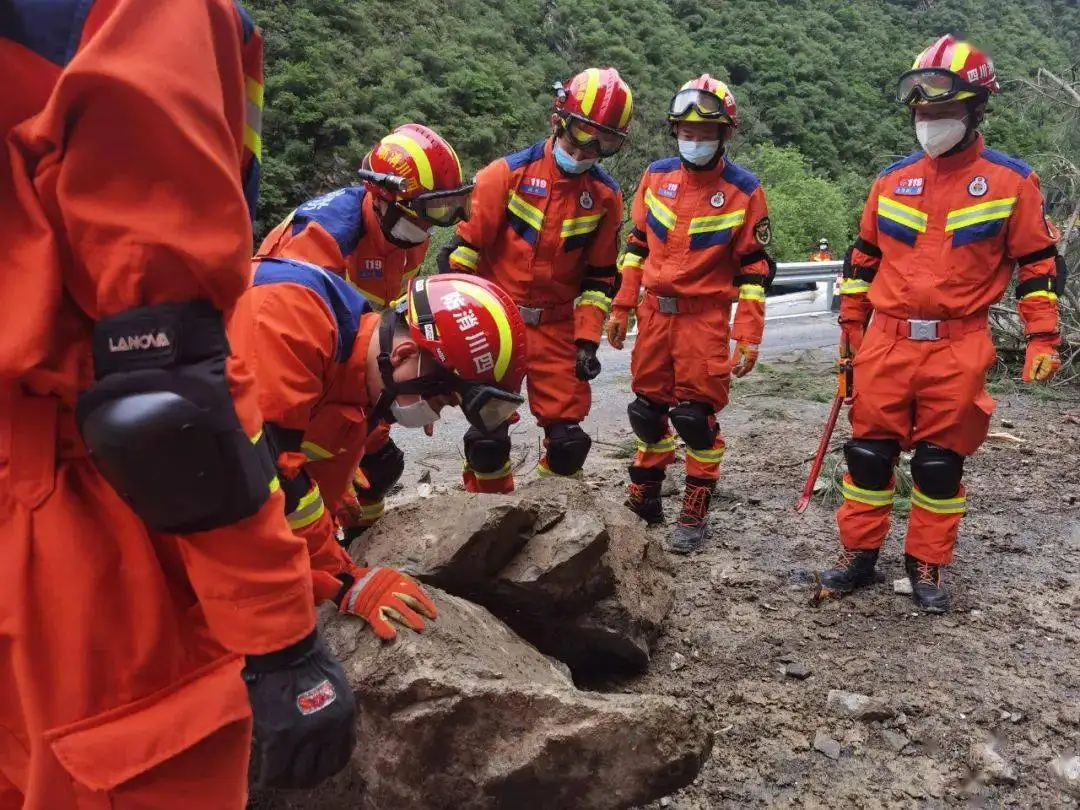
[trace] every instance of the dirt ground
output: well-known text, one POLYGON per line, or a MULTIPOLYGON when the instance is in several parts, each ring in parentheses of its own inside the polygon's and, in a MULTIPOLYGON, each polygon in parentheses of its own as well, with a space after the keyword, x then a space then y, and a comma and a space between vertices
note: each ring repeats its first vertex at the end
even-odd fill
MULTIPOLYGON (((672 555, 678 578, 678 599, 648 675, 614 690, 666 693, 696 701, 713 721, 716 743, 713 756, 693 786, 650 807, 689 810, 753 807, 1077 807, 1080 802, 1058 791, 1049 767, 1054 759, 1080 752, 1080 427, 1066 417, 1078 400, 1053 400, 1001 386, 992 428, 1023 440, 991 439, 966 466, 969 506, 949 579, 953 595, 953 612, 939 618, 918 614, 909 597, 893 593, 892 580, 902 577, 903 516, 897 519, 879 565, 880 583, 842 601, 811 607, 813 571, 832 561, 837 545, 833 508, 816 500, 801 517, 793 508, 816 446, 833 388, 826 351, 778 357, 733 388, 733 401, 720 420, 729 446, 711 520, 711 537, 702 552, 687 558, 672 555), (891 720, 868 722, 837 717, 825 708, 832 688, 871 695, 885 705, 891 720), (972 750, 994 741, 1008 771, 991 779, 972 763, 972 750), (785 664, 802 671, 803 678, 785 674, 785 664)), ((596 440, 585 477, 614 499, 620 498, 633 437, 625 425, 626 380, 617 380, 591 431, 596 440)), ((426 455, 411 453, 405 498, 420 474, 434 486, 455 486, 460 466, 451 443, 426 455)), ((523 427, 514 453, 526 478, 536 455, 536 432, 523 427)), ((669 524, 678 512, 682 470, 677 464, 669 480, 666 508, 669 524)), ((848 431, 843 418, 832 445, 838 449, 848 431)))

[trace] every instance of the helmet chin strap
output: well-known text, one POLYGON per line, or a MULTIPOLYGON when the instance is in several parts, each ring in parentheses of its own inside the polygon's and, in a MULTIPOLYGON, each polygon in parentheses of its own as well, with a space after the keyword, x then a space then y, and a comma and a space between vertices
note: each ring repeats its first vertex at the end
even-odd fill
POLYGON ((388 309, 381 314, 378 330, 379 347, 377 362, 383 388, 368 417, 368 426, 370 431, 379 421, 393 422, 392 403, 401 395, 413 394, 425 399, 453 392, 453 379, 447 372, 421 375, 401 383, 394 378, 394 368, 391 357, 394 345, 394 336, 398 318, 402 317, 396 310, 388 309))

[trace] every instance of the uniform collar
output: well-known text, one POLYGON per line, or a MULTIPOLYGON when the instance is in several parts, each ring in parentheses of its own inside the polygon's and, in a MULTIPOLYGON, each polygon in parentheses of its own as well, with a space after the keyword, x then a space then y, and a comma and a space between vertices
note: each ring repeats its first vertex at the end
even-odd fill
POLYGON ((699 167, 691 164, 679 157, 680 165, 683 170, 683 175, 690 184, 706 184, 713 183, 718 178, 722 176, 726 166, 726 158, 722 152, 710 165, 699 167))
POLYGON ((974 141, 967 147, 955 153, 935 159, 931 159, 931 163, 938 171, 947 172, 964 168, 976 160, 985 148, 984 140, 982 134, 977 132, 974 141))

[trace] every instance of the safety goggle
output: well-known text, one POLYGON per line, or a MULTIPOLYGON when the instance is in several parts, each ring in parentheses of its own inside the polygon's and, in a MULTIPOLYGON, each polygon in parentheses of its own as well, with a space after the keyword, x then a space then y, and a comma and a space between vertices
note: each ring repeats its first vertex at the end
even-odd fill
POLYGON ((691 112, 696 112, 698 116, 708 121, 718 121, 730 124, 734 123, 724 109, 723 99, 714 93, 699 89, 688 89, 679 92, 674 96, 669 107, 668 115, 669 119, 681 119, 689 116, 691 112))
POLYGON ((571 140, 578 147, 585 150, 593 149, 602 157, 609 157, 617 153, 625 143, 626 134, 574 115, 567 115, 564 119, 565 129, 571 140))
POLYGON ((407 200, 396 202, 397 206, 410 216, 424 219, 437 226, 451 226, 459 222, 468 220, 471 215, 471 194, 473 183, 456 189, 442 190, 425 193, 407 200))
POLYGON ((940 68, 913 69, 901 75, 897 89, 897 98, 901 103, 910 104, 917 99, 927 102, 944 102, 954 98, 962 92, 974 92, 978 90, 953 72, 940 68))

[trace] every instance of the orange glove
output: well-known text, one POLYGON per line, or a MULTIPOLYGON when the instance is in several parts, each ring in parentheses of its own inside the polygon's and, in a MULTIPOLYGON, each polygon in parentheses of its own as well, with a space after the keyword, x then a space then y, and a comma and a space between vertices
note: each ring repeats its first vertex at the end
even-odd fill
POLYGON ((625 307, 613 306, 610 315, 607 326, 607 338, 611 346, 619 351, 623 348, 625 339, 629 328, 629 317, 630 309, 625 307))
POLYGON ((738 341, 735 348, 736 359, 731 372, 734 377, 741 378, 750 372, 756 364, 759 354, 759 346, 742 341, 738 341))
POLYGON ((1059 340, 1058 335, 1036 335, 1029 338, 1022 375, 1023 382, 1047 382, 1055 375, 1061 365, 1057 347, 1059 340))
POLYGON ((839 347, 840 359, 846 359, 853 358, 859 349, 865 333, 865 329, 863 325, 857 322, 847 321, 840 321, 841 335, 839 347))
POLYGON ((339 602, 340 610, 366 620, 376 635, 385 640, 395 640, 397 632, 390 619, 419 633, 424 627, 422 616, 432 619, 436 618, 436 607, 428 596, 412 578, 394 569, 382 567, 358 570, 359 576, 345 591, 339 602))

